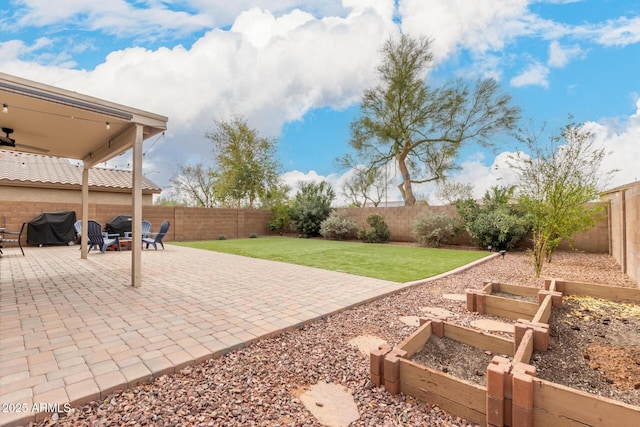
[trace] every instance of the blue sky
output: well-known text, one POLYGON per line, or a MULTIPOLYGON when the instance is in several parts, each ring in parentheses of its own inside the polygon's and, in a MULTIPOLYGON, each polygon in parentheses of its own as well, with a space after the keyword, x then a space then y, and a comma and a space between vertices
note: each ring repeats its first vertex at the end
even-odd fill
MULTIPOLYGON (((180 163, 212 164, 211 146, 204 136, 215 120, 239 114, 263 135, 277 139, 284 180, 293 185, 300 180, 326 180, 339 190, 351 171, 337 169, 334 159, 349 150, 349 124, 359 115, 358 104, 363 91, 375 85, 379 46, 389 37, 402 33, 433 38, 434 63, 426 81, 434 86, 455 78, 495 78, 522 110, 524 127, 528 123, 554 131, 566 124, 569 113, 596 133, 598 142, 612 151, 604 167, 620 169, 609 186, 636 181, 640 148, 640 2, 615 0, 263 0, 144 0, 65 1, 63 8, 59 2, 44 0, 0 0, 0 71, 169 116, 169 128, 164 137, 145 142, 144 173, 165 188, 180 163)), ((451 179, 474 184, 477 197, 492 185, 514 178, 503 168, 506 157, 518 147, 512 139, 502 136, 496 152, 466 146, 458 159, 463 168, 451 179)), ((435 203, 433 186, 418 187, 418 195, 435 203)), ((127 168, 127 155, 113 158, 107 166, 127 168)), ((390 182, 389 198, 397 200, 396 182, 390 182)))

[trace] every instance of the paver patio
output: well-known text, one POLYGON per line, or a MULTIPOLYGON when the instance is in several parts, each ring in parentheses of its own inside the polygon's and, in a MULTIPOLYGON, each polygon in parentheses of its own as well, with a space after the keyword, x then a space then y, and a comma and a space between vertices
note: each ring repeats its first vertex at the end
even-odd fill
POLYGON ((5 249, 5 255, 0 261, 0 426, 18 425, 42 418, 46 409, 67 403, 77 406, 211 357, 216 357, 261 338, 272 336, 323 316, 375 298, 410 285, 299 266, 182 247, 166 245, 167 250, 144 250, 142 256, 143 285, 138 288, 130 287, 130 252, 90 253, 87 260, 81 260, 77 246, 26 248, 24 258, 17 248, 5 249), (43 411, 34 411, 34 404, 43 411))

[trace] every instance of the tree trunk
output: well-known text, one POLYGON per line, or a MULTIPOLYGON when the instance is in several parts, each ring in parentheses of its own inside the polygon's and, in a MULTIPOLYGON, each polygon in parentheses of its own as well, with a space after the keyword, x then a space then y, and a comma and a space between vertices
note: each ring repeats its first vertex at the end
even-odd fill
POLYGON ((405 206, 414 206, 416 201, 414 194, 413 194, 411 178, 409 171, 406 164, 406 159, 409 152, 409 147, 410 141, 406 141, 403 148, 402 152, 398 153, 396 157, 398 162, 399 169, 402 177, 402 183, 398 187, 404 200, 405 206))

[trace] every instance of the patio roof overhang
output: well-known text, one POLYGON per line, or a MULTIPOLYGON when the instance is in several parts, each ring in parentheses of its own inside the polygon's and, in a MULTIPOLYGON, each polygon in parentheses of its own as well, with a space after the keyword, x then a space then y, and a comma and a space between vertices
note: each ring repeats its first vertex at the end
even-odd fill
POLYGON ((132 133, 136 126, 141 126, 144 139, 165 131, 168 119, 163 116, 128 107, 74 92, 5 74, 0 72, 0 103, 7 108, 7 113, 0 113, 0 126, 15 130, 11 136, 16 142, 15 150, 81 160, 90 167, 121 153, 132 147, 132 139, 121 137, 128 133, 132 133))
MULTIPOLYGON (((167 117, 129 107, 48 85, 6 74, 0 72, 0 127, 14 130, 9 137, 15 141, 15 147, 2 147, 19 151, 37 153, 83 161, 83 235, 87 235, 86 225, 88 218, 88 174, 90 168, 129 149, 133 149, 132 199, 133 211, 132 272, 132 286, 139 286, 141 282, 141 271, 142 161, 142 144, 144 140, 166 130, 167 117)), ((87 258, 86 241, 82 241, 82 258, 87 258)))

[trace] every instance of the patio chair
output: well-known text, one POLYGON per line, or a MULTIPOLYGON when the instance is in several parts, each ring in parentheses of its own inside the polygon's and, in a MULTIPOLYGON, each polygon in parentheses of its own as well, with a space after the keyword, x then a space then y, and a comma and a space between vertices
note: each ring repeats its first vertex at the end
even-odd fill
POLYGON ((101 225, 97 222, 93 220, 89 220, 87 225, 88 227, 88 235, 89 245, 88 252, 90 252, 92 248, 99 248, 103 254, 110 245, 116 244, 119 252, 120 250, 120 245, 119 236, 114 234, 107 234, 103 233, 101 225))
POLYGON ((77 238, 77 240, 81 242, 82 228, 82 220, 77 220, 74 224, 74 228, 76 232, 77 238))
POLYGON ((159 232, 155 233, 148 233, 147 237, 143 237, 143 244, 147 243, 146 244, 146 249, 148 249, 150 245, 154 245, 153 246, 156 251, 158 242, 162 247, 163 251, 165 249, 162 240, 166 234, 170 226, 170 221, 165 221, 161 224, 159 232))
MULTIPOLYGON (((149 221, 145 220, 142 220, 142 237, 144 238, 148 236, 151 230, 152 225, 149 221)), ((125 238, 131 238, 133 234, 132 232, 125 232, 125 238)))
POLYGON ((4 247, 4 243, 17 243, 21 251, 23 256, 25 256, 23 248, 21 244, 21 241, 24 230, 27 223, 23 223, 19 232, 13 231, 9 231, 5 230, 0 233, 0 247, 4 247), (6 237, 8 236, 17 236, 15 237, 6 237))

